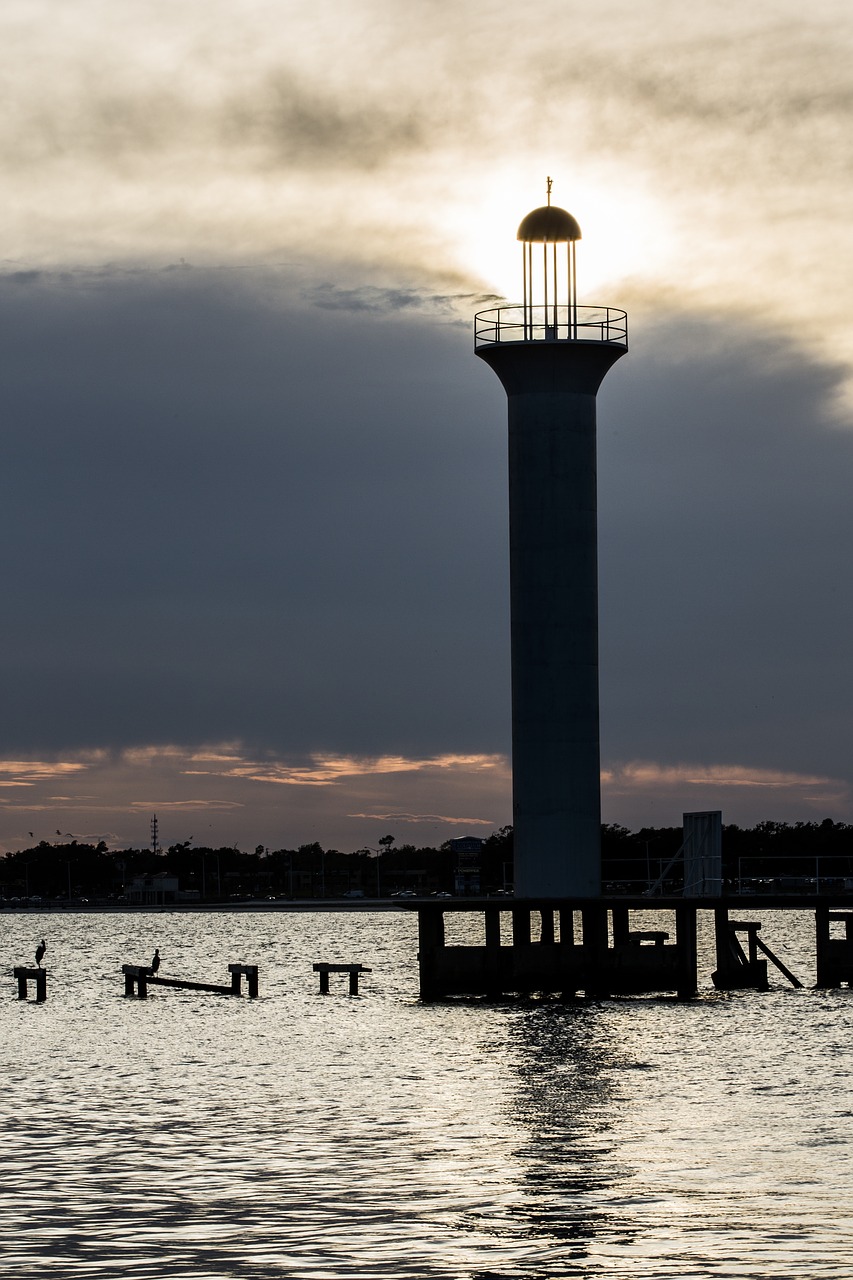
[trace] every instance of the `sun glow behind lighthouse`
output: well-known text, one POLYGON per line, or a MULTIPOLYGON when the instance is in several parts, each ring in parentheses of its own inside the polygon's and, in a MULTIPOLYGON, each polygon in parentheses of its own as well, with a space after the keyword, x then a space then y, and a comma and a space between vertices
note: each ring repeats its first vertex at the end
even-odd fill
MULTIPOLYGON (((679 237, 672 220, 654 197, 634 189, 628 197, 609 181, 597 182, 581 176, 578 180, 556 178, 551 202, 568 210, 580 223, 583 235, 578 285, 578 301, 594 304, 601 302, 600 294, 616 282, 666 271, 667 260, 675 263, 674 251, 679 237)), ((515 173, 478 187, 476 200, 470 205, 454 204, 442 218, 444 233, 454 245, 454 256, 468 275, 482 280, 489 291, 511 303, 520 300, 522 288, 522 256, 517 240, 519 192, 541 191, 541 205, 547 200, 544 179, 532 184, 515 173)))

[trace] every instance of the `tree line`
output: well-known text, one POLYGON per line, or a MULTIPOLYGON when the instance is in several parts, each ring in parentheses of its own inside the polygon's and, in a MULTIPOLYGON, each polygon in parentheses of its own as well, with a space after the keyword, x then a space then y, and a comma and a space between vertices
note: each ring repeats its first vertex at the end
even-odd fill
MULTIPOLYGON (((399 842, 390 833, 379 840, 376 847, 344 852, 315 843, 271 850, 259 844, 252 852, 229 846, 216 848, 177 843, 157 852, 145 848, 109 849, 105 842, 91 844, 74 840, 44 841, 0 858, 0 898, 6 902, 25 899, 122 901, 134 880, 161 875, 176 879, 183 896, 205 901, 233 901, 249 898, 317 899, 346 896, 385 897, 399 892, 455 893, 460 860, 449 841, 436 848, 399 842)), ((723 880, 758 883, 781 877, 853 878, 853 825, 826 819, 820 822, 779 823, 766 820, 753 827, 723 826, 723 880)), ((606 888, 640 891, 659 877, 681 848, 682 827, 645 827, 635 832, 613 823, 602 826, 602 878, 606 888)), ((479 867, 478 885, 482 893, 492 893, 512 885, 513 833, 509 825, 491 833, 477 854, 468 856, 467 867, 479 867)))

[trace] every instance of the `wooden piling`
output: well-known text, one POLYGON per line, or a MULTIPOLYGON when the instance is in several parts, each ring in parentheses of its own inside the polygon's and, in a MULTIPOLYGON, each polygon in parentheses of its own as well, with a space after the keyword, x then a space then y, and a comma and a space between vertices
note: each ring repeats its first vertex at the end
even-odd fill
POLYGON ((676 995, 683 1000, 692 999, 696 996, 698 983, 697 940, 697 913, 695 907, 682 905, 675 908, 676 925, 677 977, 676 995))
POLYGON ((319 962, 313 964, 313 970, 319 974, 320 994, 329 994, 329 974, 333 972, 346 972, 349 976, 349 995, 359 995, 359 977, 361 973, 371 973, 371 969, 361 964, 336 964, 319 962))
POLYGON ((418 909, 418 954, 420 995, 422 999, 428 1000, 440 997, 444 993, 441 987, 438 974, 441 953, 445 946, 444 919, 443 910, 437 906, 429 906, 418 909))
POLYGON ((259 990, 258 965, 236 964, 229 964, 228 969, 231 976, 231 992, 238 997, 242 995, 242 977, 245 976, 247 980, 247 992, 250 999, 257 998, 259 990))
POLYGON ((853 987, 853 911, 835 911, 822 907, 815 911, 816 935, 816 986, 821 987, 839 987, 843 982, 853 987), (840 939, 831 937, 831 925, 834 921, 845 925, 845 936, 840 939))
POLYGON ((47 996, 47 970, 40 967, 15 967, 12 972, 17 981, 18 1000, 24 1000, 28 999, 28 984, 31 979, 35 983, 36 1003, 45 1003, 47 996))
POLYGON ((580 985, 587 997, 606 997, 610 992, 607 972, 608 968, 608 930, 606 906, 599 904, 583 905, 581 910, 582 928, 583 972, 580 985))
POLYGON ((555 941, 554 910, 550 909, 541 909, 540 914, 541 923, 540 928, 540 944, 545 945, 553 945, 555 941))
POLYGON ((147 999, 149 985, 168 987, 186 990, 201 991, 216 994, 241 996, 242 992, 241 984, 242 976, 246 975, 249 998, 256 998, 258 994, 258 965, 230 964, 228 968, 232 980, 229 985, 200 982, 176 978, 169 978, 152 972, 149 966, 124 964, 121 969, 124 976, 124 993, 126 997, 133 997, 135 993, 139 999, 147 999))
POLYGON ((525 947, 531 944, 530 908, 525 906, 517 905, 512 907, 512 931, 513 947, 525 947))

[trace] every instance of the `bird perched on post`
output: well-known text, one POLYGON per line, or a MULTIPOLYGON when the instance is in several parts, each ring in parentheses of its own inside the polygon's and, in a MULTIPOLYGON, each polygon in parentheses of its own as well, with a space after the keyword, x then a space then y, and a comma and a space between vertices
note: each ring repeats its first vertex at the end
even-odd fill
POLYGON ((158 972, 160 965, 160 957, 159 948, 157 948, 152 959, 150 967, 150 972, 152 975, 158 972))
POLYGON ((35 950, 35 959, 38 967, 41 968, 41 963, 46 951, 46 944, 45 940, 42 940, 35 950))

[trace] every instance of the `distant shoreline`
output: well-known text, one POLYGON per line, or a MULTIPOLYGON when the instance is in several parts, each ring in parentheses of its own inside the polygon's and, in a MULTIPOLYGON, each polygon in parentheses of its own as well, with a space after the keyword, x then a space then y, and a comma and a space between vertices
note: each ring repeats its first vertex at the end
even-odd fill
POLYGON ((429 897, 401 902, 382 899, 343 900, 252 901, 225 903, 180 903, 152 904, 47 902, 39 904, 0 904, 0 914, 112 914, 169 913, 186 914, 236 912, 263 912, 267 913, 311 911, 328 912, 405 911, 415 906, 430 902, 429 897))

